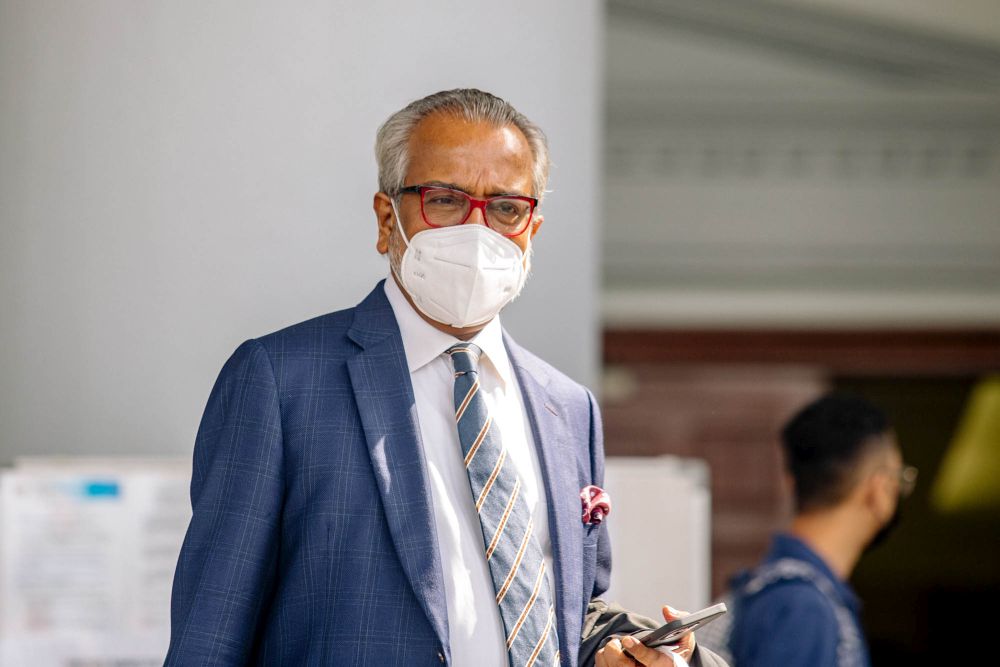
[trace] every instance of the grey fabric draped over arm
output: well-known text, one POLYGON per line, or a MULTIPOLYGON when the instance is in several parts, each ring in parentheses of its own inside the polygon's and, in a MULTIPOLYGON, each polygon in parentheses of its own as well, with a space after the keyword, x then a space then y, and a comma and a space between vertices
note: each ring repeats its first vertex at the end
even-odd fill
MULTIPOLYGON (((608 603, 598 597, 590 601, 584 621, 578 663, 580 667, 593 667, 598 650, 615 635, 627 635, 643 630, 650 630, 659 627, 663 623, 625 609, 615 603, 608 603)), ((696 648, 689 664, 693 667, 728 667, 727 663, 714 653, 696 644, 696 648)))

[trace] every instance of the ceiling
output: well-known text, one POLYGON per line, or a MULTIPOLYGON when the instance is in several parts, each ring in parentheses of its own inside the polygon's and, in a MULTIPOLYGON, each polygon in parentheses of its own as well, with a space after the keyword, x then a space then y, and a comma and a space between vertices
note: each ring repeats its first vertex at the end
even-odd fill
POLYGON ((1000 94, 1000 2, 855 2, 851 0, 786 0, 780 3, 745 0, 609 0, 608 79, 612 91, 656 84, 687 85, 703 91, 712 88, 736 92, 758 87, 795 89, 799 94, 838 95, 850 90, 861 92, 944 94, 971 96, 1000 94), (903 6, 924 9, 906 14, 903 6), (968 14, 961 12, 961 5, 969 5, 968 14))
POLYGON ((711 325, 992 325, 1000 322, 1000 75, 1000 2, 893 0, 608 0, 606 77, 607 95, 603 267, 606 322, 711 325))

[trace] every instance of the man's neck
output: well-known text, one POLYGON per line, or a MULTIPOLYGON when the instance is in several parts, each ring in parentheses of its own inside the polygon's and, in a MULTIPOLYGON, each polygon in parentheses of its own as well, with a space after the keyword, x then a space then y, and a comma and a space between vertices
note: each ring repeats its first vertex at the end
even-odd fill
POLYGON ((863 551, 864 542, 858 534, 856 523, 847 513, 837 508, 827 510, 810 512, 796 515, 791 524, 790 533, 808 545, 830 568, 840 579, 845 581, 849 578, 863 551))
POLYGON ((437 321, 427 316, 418 308, 414 304, 412 298, 396 277, 395 271, 390 271, 391 278, 396 284, 411 308, 426 322, 435 328, 460 340, 466 341, 470 340, 484 328, 490 323, 488 322, 480 325, 468 327, 454 327, 437 321))

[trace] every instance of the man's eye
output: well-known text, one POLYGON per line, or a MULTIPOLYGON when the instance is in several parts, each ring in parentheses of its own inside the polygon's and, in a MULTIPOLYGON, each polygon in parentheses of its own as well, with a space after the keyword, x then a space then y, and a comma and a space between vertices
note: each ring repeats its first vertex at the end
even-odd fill
POLYGON ((456 206, 460 204, 459 199, 453 195, 441 194, 443 195, 433 195, 428 197, 426 201, 427 204, 435 206, 456 206))
POLYGON ((502 201, 498 202, 495 202, 491 208, 499 214, 507 216, 515 216, 521 214, 521 208, 516 203, 509 201, 502 201))

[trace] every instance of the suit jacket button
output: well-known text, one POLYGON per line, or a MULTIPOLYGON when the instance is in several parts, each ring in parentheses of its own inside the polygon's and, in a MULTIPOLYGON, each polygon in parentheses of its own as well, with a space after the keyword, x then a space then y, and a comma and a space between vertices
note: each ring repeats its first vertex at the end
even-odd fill
POLYGON ((437 652, 437 656, 440 662, 443 663, 445 662, 445 656, 442 651, 437 652))

